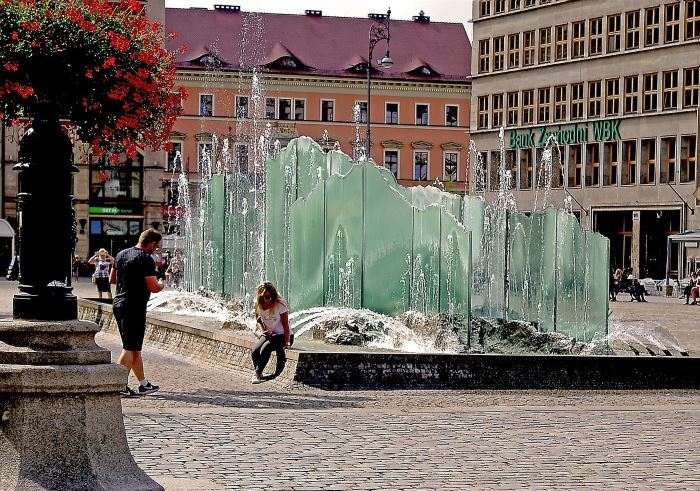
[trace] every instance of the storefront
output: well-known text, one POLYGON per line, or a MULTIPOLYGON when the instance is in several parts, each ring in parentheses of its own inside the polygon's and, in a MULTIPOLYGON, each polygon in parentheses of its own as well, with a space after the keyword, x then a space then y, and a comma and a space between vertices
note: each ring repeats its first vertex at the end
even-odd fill
POLYGON ((89 230, 89 249, 91 254, 101 248, 105 248, 113 255, 125 248, 135 245, 144 227, 144 220, 142 215, 135 214, 138 210, 127 207, 90 207, 89 230))

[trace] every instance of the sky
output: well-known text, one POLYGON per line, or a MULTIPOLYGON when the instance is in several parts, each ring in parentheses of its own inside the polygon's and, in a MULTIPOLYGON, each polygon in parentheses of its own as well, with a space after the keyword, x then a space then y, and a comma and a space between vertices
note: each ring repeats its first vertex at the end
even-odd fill
POLYGON ((392 18, 403 19, 410 19, 422 10, 435 21, 452 22, 463 22, 470 39, 472 39, 472 28, 468 21, 471 19, 471 0, 430 0, 412 1, 360 0, 343 1, 339 0, 322 1, 316 0, 165 0, 166 7, 176 7, 180 8, 195 7, 213 8, 214 4, 227 4, 240 5, 243 11, 249 11, 283 13, 302 13, 306 10, 322 10, 325 15, 360 17, 366 17, 368 13, 385 13, 389 6, 392 10, 392 18))

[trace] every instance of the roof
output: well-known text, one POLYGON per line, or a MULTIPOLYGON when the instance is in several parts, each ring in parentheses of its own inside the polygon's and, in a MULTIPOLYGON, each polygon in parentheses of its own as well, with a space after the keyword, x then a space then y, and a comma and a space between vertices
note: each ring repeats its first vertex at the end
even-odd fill
MULTIPOLYGON (((368 32, 373 21, 368 18, 359 18, 242 12, 196 8, 181 9, 165 8, 165 18, 167 31, 178 35, 167 43, 172 51, 184 43, 189 48, 177 58, 177 66, 181 69, 206 69, 204 65, 196 60, 206 53, 214 54, 219 60, 221 70, 236 70, 265 65, 269 72, 327 76, 364 77, 364 71, 351 71, 348 62, 366 60, 368 49, 368 32), (287 56, 296 62, 296 67, 284 68, 274 63, 287 56), (247 33, 242 43, 242 32, 247 33)), ((390 70, 377 70, 373 76, 380 78, 455 82, 463 82, 469 80, 471 61, 471 45, 462 23, 420 22, 391 19, 391 56, 395 64, 390 70), (421 63, 425 63, 430 70, 421 71, 421 63), (431 75, 420 75, 427 72, 431 75)), ((385 43, 380 41, 374 53, 375 62, 384 55, 385 43)))

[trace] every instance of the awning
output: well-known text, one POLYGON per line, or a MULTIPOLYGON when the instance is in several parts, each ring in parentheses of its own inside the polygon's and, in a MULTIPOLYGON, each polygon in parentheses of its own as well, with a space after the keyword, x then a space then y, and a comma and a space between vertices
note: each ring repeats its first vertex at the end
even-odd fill
MULTIPOLYGON (((671 247, 673 243, 687 243, 691 242, 700 243, 700 230, 696 230, 692 231, 687 231, 683 233, 678 234, 674 234, 667 237, 667 247, 666 270, 666 285, 669 281, 671 258, 671 247)), ((679 274, 680 277, 680 271, 679 274)))

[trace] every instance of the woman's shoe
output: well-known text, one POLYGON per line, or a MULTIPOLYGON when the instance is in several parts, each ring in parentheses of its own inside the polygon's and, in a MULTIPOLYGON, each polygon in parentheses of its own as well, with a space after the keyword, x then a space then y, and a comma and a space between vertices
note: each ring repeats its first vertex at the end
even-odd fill
POLYGON ((255 373, 252 378, 251 381, 252 384, 259 384, 263 382, 265 382, 264 381, 260 375, 256 373, 255 373))

